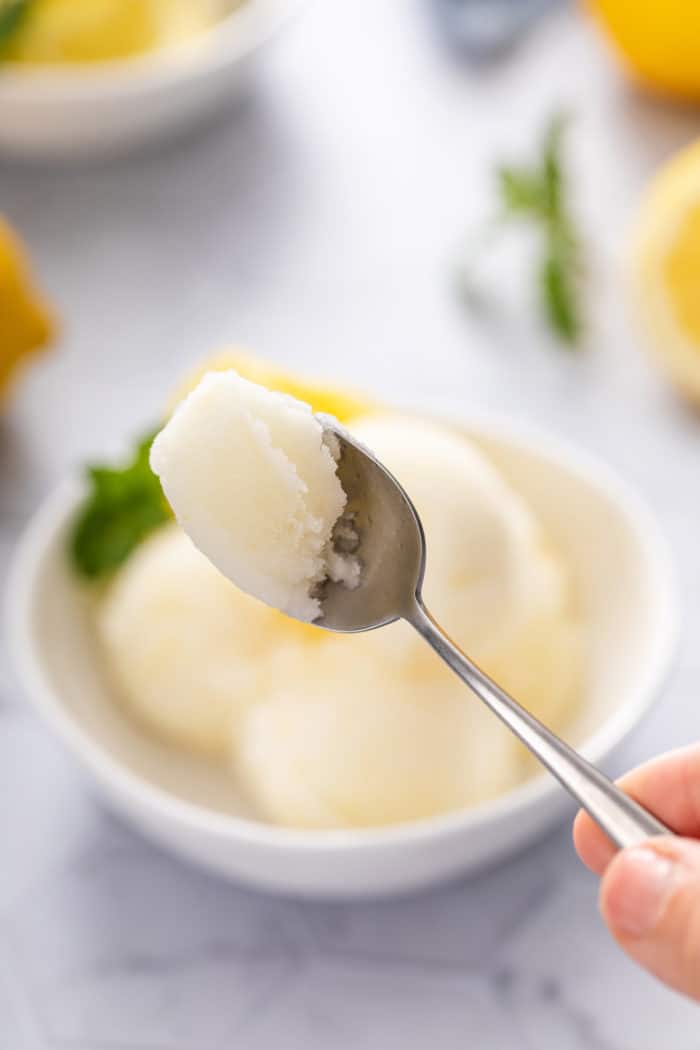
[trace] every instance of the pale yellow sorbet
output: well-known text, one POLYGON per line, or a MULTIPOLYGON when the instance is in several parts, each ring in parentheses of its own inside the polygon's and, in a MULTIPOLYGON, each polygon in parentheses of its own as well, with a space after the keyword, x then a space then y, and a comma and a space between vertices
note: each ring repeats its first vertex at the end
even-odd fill
MULTIPOLYGON (((266 698, 248 710, 234 739, 234 762, 252 798, 270 819, 293 826, 367 826, 408 821, 485 801, 515 786, 533 770, 526 754, 515 739, 434 655, 407 624, 400 623, 361 636, 325 636, 313 651, 295 643, 280 657, 277 676, 266 698)), ((397 476, 414 500, 426 532, 428 557, 424 593, 433 613, 466 650, 535 713, 557 728, 564 727, 576 709, 582 682, 582 630, 574 614, 570 578, 563 563, 548 548, 535 517, 477 449, 448 428, 419 419, 388 414, 354 422, 351 429, 397 476)))
POLYGON ((137 549, 110 585, 98 608, 97 628, 110 672, 129 710, 158 735, 190 749, 221 756, 228 753, 232 731, 246 707, 264 692, 261 674, 275 638, 273 626, 280 616, 261 604, 250 601, 211 565, 177 526, 171 524, 158 530, 137 549))
POLYGON ((332 531, 346 504, 346 497, 338 478, 333 450, 310 406, 288 395, 269 390, 230 371, 208 373, 184 399, 153 443, 150 462, 181 525, 199 548, 236 586, 267 604, 301 620, 310 621, 319 616, 320 604, 314 589, 326 579, 338 559, 331 547, 332 531))

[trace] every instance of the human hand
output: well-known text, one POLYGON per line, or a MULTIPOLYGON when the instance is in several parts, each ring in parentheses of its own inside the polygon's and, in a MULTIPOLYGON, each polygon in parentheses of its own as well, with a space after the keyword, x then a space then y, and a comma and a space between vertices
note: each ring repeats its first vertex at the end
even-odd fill
POLYGON ((613 937, 633 959, 668 985, 700 1001, 700 838, 700 744, 662 755, 628 774, 619 783, 626 792, 682 837, 653 839, 647 844, 617 852, 605 835, 586 813, 579 812, 573 830, 574 844, 583 862, 601 878, 599 902, 602 915, 613 937))

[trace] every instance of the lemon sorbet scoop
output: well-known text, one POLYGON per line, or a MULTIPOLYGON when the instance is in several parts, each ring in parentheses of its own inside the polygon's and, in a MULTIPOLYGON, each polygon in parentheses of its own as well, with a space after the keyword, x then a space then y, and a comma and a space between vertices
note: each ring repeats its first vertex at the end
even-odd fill
POLYGON ((346 505, 346 497, 336 473, 333 443, 325 440, 323 427, 309 405, 246 380, 233 371, 208 374, 184 400, 154 442, 150 462, 183 529, 215 566, 242 590, 297 619, 313 622, 320 614, 319 586, 329 577, 356 584, 360 569, 350 555, 345 558, 333 551, 332 532, 346 505))

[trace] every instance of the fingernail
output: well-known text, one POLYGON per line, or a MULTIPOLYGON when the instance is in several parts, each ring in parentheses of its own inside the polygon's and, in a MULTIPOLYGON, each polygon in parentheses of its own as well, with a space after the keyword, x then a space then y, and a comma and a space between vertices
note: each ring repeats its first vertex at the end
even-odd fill
POLYGON ((624 851, 615 860, 610 871, 610 884, 604 892, 603 908, 608 922, 618 931, 628 936, 643 937, 654 929, 661 918, 674 888, 676 867, 671 860, 647 847, 635 847, 624 851))

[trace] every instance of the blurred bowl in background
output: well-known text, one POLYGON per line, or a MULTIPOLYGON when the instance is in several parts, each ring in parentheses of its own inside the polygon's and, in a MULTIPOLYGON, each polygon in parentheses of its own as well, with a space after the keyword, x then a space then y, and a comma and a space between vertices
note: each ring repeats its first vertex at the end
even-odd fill
POLYGON ((102 63, 59 65, 7 64, 0 66, 0 151, 24 157, 43 159, 69 158, 122 151, 156 137, 182 129, 231 102, 242 93, 263 47, 300 7, 301 0, 245 0, 205 33, 175 47, 102 63))
MULTIPOLYGON (((534 840, 572 807, 569 798, 553 779, 543 774, 488 803, 424 820, 368 830, 298 830, 276 826, 257 818, 237 791, 233 773, 153 739, 129 718, 115 698, 99 660, 92 616, 92 596, 73 573, 67 555, 67 535, 83 494, 81 484, 71 483, 59 489, 37 514, 20 544, 7 590, 8 639, 24 690, 113 806, 147 836, 205 868, 264 889, 293 894, 338 897, 375 896, 407 891, 491 864, 534 840)), ((570 735, 593 762, 603 763, 658 696, 673 655, 677 633, 677 604, 669 553, 650 514, 627 487, 601 465, 547 437, 534 436, 512 424, 481 418, 466 423, 454 418, 450 422, 474 440, 531 507, 571 569, 588 634, 587 680, 581 710, 570 735)))

